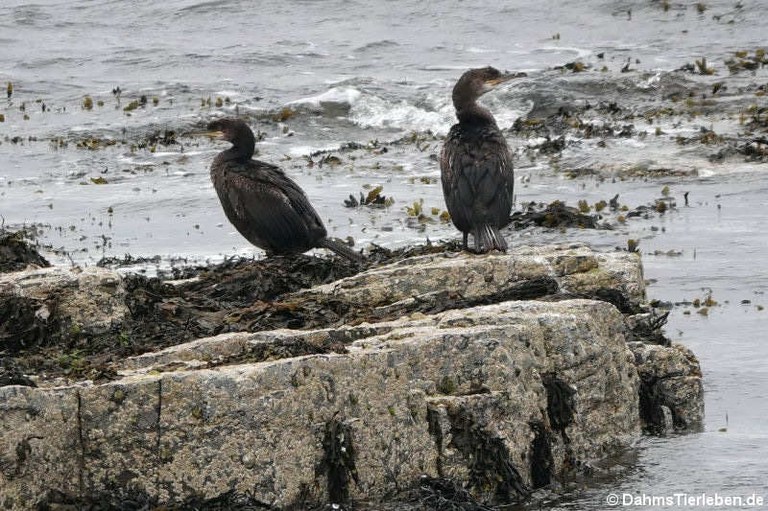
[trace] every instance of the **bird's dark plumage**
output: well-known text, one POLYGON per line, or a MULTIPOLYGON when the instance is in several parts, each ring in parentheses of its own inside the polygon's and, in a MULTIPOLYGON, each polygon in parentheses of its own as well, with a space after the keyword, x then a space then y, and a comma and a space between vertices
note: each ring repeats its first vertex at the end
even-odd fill
POLYGON ((442 186, 447 207, 454 225, 463 233, 463 247, 467 249, 468 234, 473 233, 475 252, 482 253, 497 250, 506 251, 507 244, 499 230, 508 224, 512 205, 514 180, 511 158, 506 141, 490 112, 475 102, 481 95, 515 76, 503 74, 491 67, 470 70, 463 74, 453 89, 453 102, 459 122, 452 127, 443 146, 440 161, 442 186))
POLYGON ((245 122, 239 119, 219 119, 208 124, 208 131, 220 133, 222 138, 232 143, 232 147, 218 154, 211 165, 211 178, 227 218, 248 241, 266 251, 268 255, 297 254, 315 248, 327 248, 351 260, 359 262, 363 258, 342 242, 328 238, 326 229, 303 190, 277 166, 253 159, 255 140, 253 132, 245 122))

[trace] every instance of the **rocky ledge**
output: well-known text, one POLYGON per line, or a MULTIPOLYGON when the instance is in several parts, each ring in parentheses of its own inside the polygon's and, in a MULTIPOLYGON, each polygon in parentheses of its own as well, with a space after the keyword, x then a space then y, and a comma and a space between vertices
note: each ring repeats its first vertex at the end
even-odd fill
POLYGON ((515 248, 507 255, 480 256, 440 251, 373 267, 327 283, 218 311, 223 285, 209 285, 206 306, 192 305, 184 289, 200 289, 200 276, 181 282, 145 285, 163 295, 136 306, 136 283, 114 271, 99 268, 77 271, 43 267, 0 275, 0 309, 4 315, 0 349, 24 370, 27 349, 55 341, 84 351, 86 343, 124 344, 139 311, 155 310, 169 336, 185 325, 229 325, 218 334, 131 356, 109 358, 89 380, 82 372, 55 374, 25 370, 0 389, 0 502, 5 509, 30 509, 38 506, 130 503, 173 506, 238 498, 256 508, 309 509, 333 503, 345 505, 395 500, 421 488, 423 509, 447 509, 443 503, 458 496, 480 509, 523 500, 535 489, 555 486, 562 480, 631 445, 644 431, 656 433, 697 428, 703 417, 701 372, 695 356, 683 346, 671 344, 661 331, 665 318, 644 304, 645 294, 640 255, 625 252, 597 253, 584 245, 515 248), (264 328, 273 324, 300 328, 264 328))

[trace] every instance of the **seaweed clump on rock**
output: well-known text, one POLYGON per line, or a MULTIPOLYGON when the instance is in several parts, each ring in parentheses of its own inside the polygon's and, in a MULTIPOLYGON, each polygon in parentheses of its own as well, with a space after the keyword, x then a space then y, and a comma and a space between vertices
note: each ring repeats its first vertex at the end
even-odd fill
POLYGON ((25 269, 29 264, 44 267, 49 267, 50 263, 41 255, 33 245, 26 240, 28 233, 24 230, 10 232, 0 228, 0 273, 18 271, 25 269))

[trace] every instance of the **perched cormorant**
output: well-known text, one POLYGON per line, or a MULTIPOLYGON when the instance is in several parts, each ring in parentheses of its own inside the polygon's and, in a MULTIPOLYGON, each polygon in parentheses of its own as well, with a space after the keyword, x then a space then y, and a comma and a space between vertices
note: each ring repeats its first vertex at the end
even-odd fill
POLYGON ((484 253, 494 250, 506 251, 508 245, 498 230, 509 223, 512 204, 514 179, 511 158, 506 141, 489 110, 477 104, 476 99, 500 84, 518 76, 513 74, 503 74, 493 67, 467 70, 460 78, 453 89, 452 98, 459 122, 452 126, 442 149, 440 161, 442 186, 447 207, 454 225, 463 233, 463 248, 467 249, 468 234, 473 233, 475 252, 484 253))
POLYGON ((217 136, 232 143, 232 147, 217 154, 211 166, 211 178, 227 218, 246 239, 269 255, 296 254, 315 248, 324 247, 355 262, 363 261, 362 256, 340 241, 328 238, 326 228, 303 190, 277 166, 253 159, 255 140, 253 132, 245 122, 239 119, 227 118, 213 121, 208 126, 208 134, 217 136))

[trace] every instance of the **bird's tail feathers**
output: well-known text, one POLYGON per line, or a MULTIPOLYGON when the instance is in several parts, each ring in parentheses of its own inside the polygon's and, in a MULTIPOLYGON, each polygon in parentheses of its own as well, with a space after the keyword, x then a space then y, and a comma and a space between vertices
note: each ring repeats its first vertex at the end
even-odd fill
POLYGON ((475 249, 477 253, 486 253, 492 250, 498 250, 502 252, 506 252, 508 247, 506 240, 505 240, 497 227, 486 224, 477 227, 473 230, 475 249))
POLYGON ((357 263, 361 263, 365 261, 365 258, 359 253, 355 251, 347 244, 340 240, 332 238, 325 238, 319 242, 319 246, 331 250, 337 254, 357 263))

